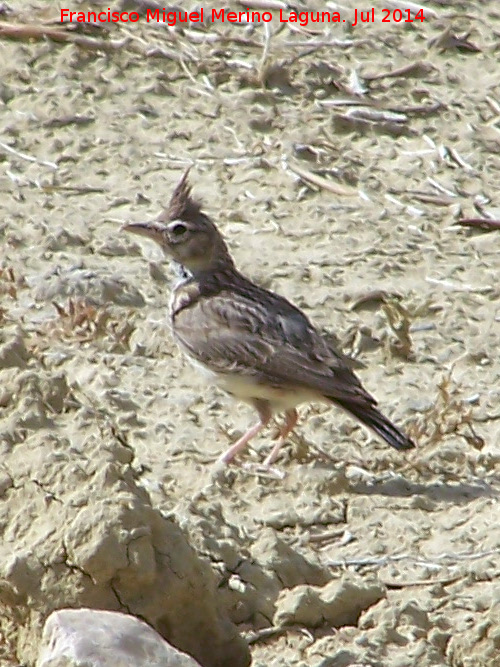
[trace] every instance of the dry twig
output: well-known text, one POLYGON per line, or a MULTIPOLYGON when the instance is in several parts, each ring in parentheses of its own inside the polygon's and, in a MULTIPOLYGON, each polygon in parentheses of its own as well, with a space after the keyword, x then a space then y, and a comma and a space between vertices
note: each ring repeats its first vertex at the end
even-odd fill
POLYGON ((438 15, 436 11, 423 5, 418 4, 407 0, 386 0, 385 4, 389 7, 391 7, 403 10, 409 10, 414 17, 421 10, 426 20, 427 19, 434 18, 438 18, 438 15))
POLYGON ((338 567, 343 568, 351 566, 356 567, 374 566, 378 567, 382 567, 391 563, 403 561, 409 561, 416 564, 439 569, 459 562, 475 560, 493 555, 500 556, 500 549, 493 549, 482 552, 462 553, 443 553, 430 558, 409 554, 398 554, 379 557, 372 557, 332 560, 325 563, 330 567, 338 567), (449 561, 451 562, 440 564, 435 561, 449 561))
POLYGON ((287 163, 286 168, 296 174, 307 184, 312 184, 318 187, 329 191, 335 194, 345 196, 355 196, 355 192, 315 174, 296 165, 291 165, 287 163))
POLYGON ((371 75, 364 74, 363 77, 366 81, 374 81, 386 78, 409 77, 420 77, 425 75, 436 69, 435 66, 428 62, 422 61, 417 61, 387 72, 383 72, 371 75))
POLYGON ((500 220, 496 219, 482 218, 464 218, 457 221, 456 224, 464 227, 468 227, 488 231, 500 231, 500 220))
POLYGON ((4 37, 9 39, 22 40, 35 40, 50 39, 53 41, 61 43, 73 43, 83 48, 91 50, 98 50, 111 51, 120 49, 129 42, 128 38, 118 41, 98 39, 75 34, 67 30, 53 28, 47 25, 40 25, 22 24, 12 25, 0 23, 0 38, 4 37))
POLYGON ((7 144, 0 142, 0 148, 2 148, 9 153, 14 155, 19 158, 24 160, 46 166, 57 171, 58 167, 56 163, 48 161, 42 160, 24 153, 17 151, 7 144))

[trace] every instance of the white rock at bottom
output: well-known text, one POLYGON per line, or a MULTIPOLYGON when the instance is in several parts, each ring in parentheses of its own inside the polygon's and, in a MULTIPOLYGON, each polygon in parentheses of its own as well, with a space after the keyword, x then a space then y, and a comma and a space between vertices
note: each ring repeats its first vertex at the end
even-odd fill
POLYGON ((43 667, 200 667, 198 662, 186 654, 175 649, 147 624, 132 616, 116 612, 88 609, 64 609, 53 612, 45 623, 40 651, 36 666, 43 667))

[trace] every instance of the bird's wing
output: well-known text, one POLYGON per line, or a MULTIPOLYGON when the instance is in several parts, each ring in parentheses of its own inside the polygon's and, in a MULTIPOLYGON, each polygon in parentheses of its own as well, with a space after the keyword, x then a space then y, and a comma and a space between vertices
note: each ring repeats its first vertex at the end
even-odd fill
POLYGON ((263 289, 263 300, 227 291, 192 301, 188 306, 178 311, 174 318, 174 333, 180 344, 192 357, 217 373, 228 374, 237 373, 253 379, 258 383, 269 384, 278 388, 302 388, 316 392, 333 400, 354 402, 363 405, 374 405, 375 401, 363 388, 341 353, 337 352, 313 327, 304 314, 284 299, 273 294, 271 301, 263 289))

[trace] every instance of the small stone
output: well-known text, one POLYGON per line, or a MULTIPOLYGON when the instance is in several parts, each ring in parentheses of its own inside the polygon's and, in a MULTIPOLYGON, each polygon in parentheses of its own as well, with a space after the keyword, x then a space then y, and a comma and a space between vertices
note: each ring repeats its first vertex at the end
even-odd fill
POLYGON ((307 627, 317 627, 325 623, 336 628, 348 625, 356 625, 361 613, 376 603, 385 596, 385 588, 377 582, 367 582, 358 576, 347 576, 339 580, 332 581, 323 587, 301 585, 289 590, 282 591, 276 604, 276 612, 274 618, 274 626, 278 626, 293 624, 303 625, 307 627))

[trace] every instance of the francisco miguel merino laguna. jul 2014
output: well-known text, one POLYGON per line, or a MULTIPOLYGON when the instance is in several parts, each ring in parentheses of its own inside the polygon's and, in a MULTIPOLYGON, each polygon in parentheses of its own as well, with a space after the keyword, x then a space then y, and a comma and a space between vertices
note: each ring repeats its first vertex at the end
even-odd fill
MULTIPOLYGON (((174 27, 177 23, 202 22, 210 18, 212 22, 251 23, 270 22, 274 19, 273 14, 269 11, 262 12, 249 10, 241 11, 229 11, 223 8, 206 10, 202 7, 199 11, 175 11, 164 9, 146 9, 145 22, 163 23, 174 27)), ((61 22, 67 21, 84 22, 136 22, 140 20, 139 12, 115 11, 108 7, 106 11, 72 11, 68 9, 61 9, 61 22)), ((292 11, 285 15, 280 8, 279 13, 279 23, 298 23, 302 26, 306 26, 310 23, 345 23, 347 19, 342 19, 340 13, 335 11, 304 11, 298 12, 292 11)), ((423 21, 425 17, 422 9, 414 15, 410 9, 381 9, 382 15, 381 22, 404 22, 423 21)), ((360 23, 375 23, 375 9, 371 8, 365 11, 354 9, 352 24, 353 28, 360 23)))

